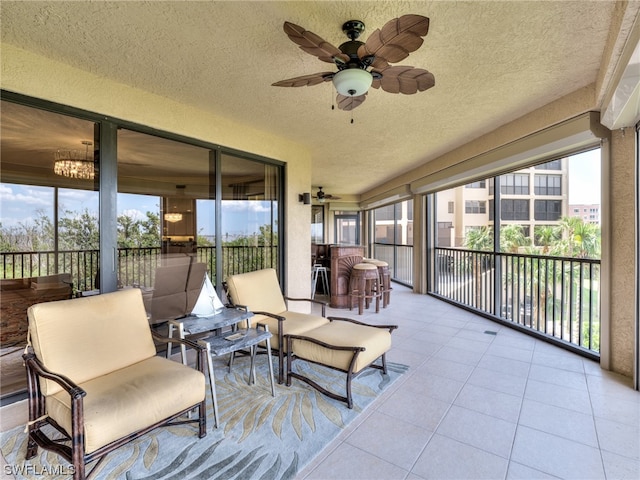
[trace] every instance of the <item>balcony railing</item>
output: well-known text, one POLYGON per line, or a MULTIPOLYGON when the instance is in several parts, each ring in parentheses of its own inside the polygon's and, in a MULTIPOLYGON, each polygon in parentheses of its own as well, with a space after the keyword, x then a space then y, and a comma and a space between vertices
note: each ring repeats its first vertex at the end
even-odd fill
POLYGON ((503 253, 481 252, 461 249, 445 248, 436 248, 434 294, 462 306, 487 314, 500 320, 537 333, 591 356, 599 356, 600 346, 600 260, 503 253))
MULTIPOLYGON (((43 276, 59 273, 70 273, 75 290, 88 291, 98 288, 99 250, 66 250, 64 251, 16 252, 0 252, 0 259, 2 266, 1 279, 10 279, 43 276)), ((143 248, 118 248, 118 284, 123 285, 136 285, 153 286, 154 273, 162 258, 161 247, 145 247, 143 248)), ((264 268, 277 268, 277 246, 222 246, 223 277, 264 268)), ((195 254, 197 261, 205 263, 212 281, 215 285, 216 255, 214 246, 198 247, 195 254)))
POLYGON ((409 245, 393 244, 375 243, 373 249, 372 256, 378 260, 384 261, 388 263, 392 279, 397 282, 407 286, 413 286, 413 246, 409 245))

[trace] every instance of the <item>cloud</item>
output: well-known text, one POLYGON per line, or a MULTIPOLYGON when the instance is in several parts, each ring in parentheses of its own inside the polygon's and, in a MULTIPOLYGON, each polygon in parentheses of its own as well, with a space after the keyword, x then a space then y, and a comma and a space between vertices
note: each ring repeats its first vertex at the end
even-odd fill
POLYGON ((35 205, 37 207, 48 207, 53 205, 53 191, 51 188, 25 187, 12 187, 6 184, 0 184, 0 200, 3 205, 3 209, 9 209, 17 207, 21 204, 35 205))
POLYGON ((147 217, 145 213, 137 209, 126 209, 119 213, 119 216, 122 215, 132 218, 134 221, 141 220, 146 220, 147 217))
POLYGON ((230 212, 264 213, 271 212, 271 202, 261 201, 228 200, 222 200, 222 207, 223 211, 230 212))

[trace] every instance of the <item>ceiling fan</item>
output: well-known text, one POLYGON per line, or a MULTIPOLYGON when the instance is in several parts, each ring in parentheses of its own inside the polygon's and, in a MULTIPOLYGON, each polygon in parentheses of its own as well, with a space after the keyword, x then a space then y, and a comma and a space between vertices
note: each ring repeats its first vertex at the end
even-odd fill
POLYGON ((435 85, 435 77, 425 69, 408 66, 393 66, 389 64, 399 62, 421 46, 429 28, 429 18, 420 15, 410 14, 389 21, 380 29, 375 30, 364 43, 356 40, 365 29, 363 21, 351 20, 343 24, 342 30, 350 39, 337 48, 312 32, 290 22, 285 22, 283 28, 288 37, 304 51, 327 63, 334 63, 338 70, 337 72, 326 71, 283 80, 272 84, 272 86, 290 87, 311 86, 332 80, 337 92, 336 100, 339 110, 352 110, 363 103, 370 87, 379 88, 390 93, 412 94, 429 89, 435 85))
POLYGON ((324 187, 320 186, 319 185, 317 194, 312 197, 316 199, 321 203, 327 200, 338 200, 341 198, 330 194, 326 194, 322 189, 324 187))

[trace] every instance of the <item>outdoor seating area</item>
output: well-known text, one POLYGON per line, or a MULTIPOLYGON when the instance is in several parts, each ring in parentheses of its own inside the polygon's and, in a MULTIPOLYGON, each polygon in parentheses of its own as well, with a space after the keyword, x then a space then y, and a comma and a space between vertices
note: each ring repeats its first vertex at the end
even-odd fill
MULTIPOLYGON (((358 424, 337 436, 294 476, 299 480, 363 475, 369 478, 397 478, 412 474, 422 478, 472 477, 483 471, 488 478, 507 478, 511 475, 526 478, 549 475, 558 478, 623 478, 640 470, 640 461, 637 457, 639 430, 638 407, 640 399, 627 378, 602 370, 596 362, 493 322, 432 297, 412 293, 410 289, 394 285, 397 302, 379 313, 365 312, 365 320, 399 324, 393 344, 387 355, 389 362, 408 366, 407 372, 360 414, 358 424), (469 423, 480 428, 468 429, 469 423)), ((26 424, 28 412, 24 401, 2 408, 2 431, 26 424)), ((182 441, 198 441, 195 428, 192 436, 182 437, 182 441)), ((339 314, 340 310, 327 308, 327 315, 339 314)), ((280 396, 286 387, 276 385, 276 394, 280 396)), ((320 314, 321 305, 314 304, 314 313, 320 314)), ((214 454, 209 461, 215 464, 220 458, 214 454)), ((247 391, 252 395, 256 386, 247 391)))
POLYGON ((640 0, 556 1, 348 1, 32 2, 8 0, 1 7, 0 152, 0 470, 8 480, 64 479, 69 480, 640 480, 640 0))

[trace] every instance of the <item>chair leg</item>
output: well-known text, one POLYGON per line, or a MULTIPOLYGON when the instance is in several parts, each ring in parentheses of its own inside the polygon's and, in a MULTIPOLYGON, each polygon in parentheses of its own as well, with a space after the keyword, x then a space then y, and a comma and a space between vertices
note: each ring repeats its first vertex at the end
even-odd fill
POLYGON ((270 338, 266 340, 267 351, 268 367, 271 386, 272 396, 275 397, 275 390, 274 377, 272 361, 271 348, 270 338))
POLYGON ((250 364, 249 380, 247 384, 251 385, 253 381, 254 386, 256 383, 255 361, 256 349, 257 347, 258 346, 254 345, 249 348, 251 357, 250 364))
POLYGON ((216 393, 215 386, 215 378, 213 364, 212 365, 211 349, 210 344, 206 341, 207 357, 207 362, 209 377, 210 385, 210 389, 211 393, 214 412, 214 424, 215 428, 218 428, 218 406, 216 393))

